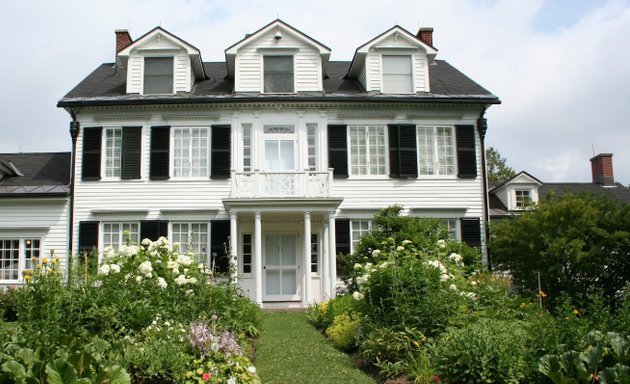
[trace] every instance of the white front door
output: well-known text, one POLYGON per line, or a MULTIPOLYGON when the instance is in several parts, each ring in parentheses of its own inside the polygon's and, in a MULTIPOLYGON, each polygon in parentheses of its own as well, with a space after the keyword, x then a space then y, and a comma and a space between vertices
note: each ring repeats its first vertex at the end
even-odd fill
POLYGON ((264 274, 265 278, 264 283, 264 301, 287 301, 300 300, 298 281, 299 269, 296 242, 296 235, 292 234, 269 234, 265 236, 264 274))

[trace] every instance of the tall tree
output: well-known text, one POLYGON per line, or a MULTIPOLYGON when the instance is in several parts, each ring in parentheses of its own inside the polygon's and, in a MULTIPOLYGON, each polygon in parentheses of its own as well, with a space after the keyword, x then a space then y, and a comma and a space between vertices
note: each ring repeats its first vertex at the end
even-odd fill
POLYGON ((486 154, 487 172, 488 182, 493 183, 499 183, 507 181, 515 175, 515 170, 508 166, 506 158, 502 157, 498 150, 493 147, 488 147, 486 150, 486 154))

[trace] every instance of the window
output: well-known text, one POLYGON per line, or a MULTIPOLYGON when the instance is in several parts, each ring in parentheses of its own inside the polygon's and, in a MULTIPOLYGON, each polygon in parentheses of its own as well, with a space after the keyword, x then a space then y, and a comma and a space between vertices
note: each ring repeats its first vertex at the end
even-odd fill
POLYGON ((27 239, 19 238, 13 239, 0 239, 0 281, 11 282, 19 282, 22 278, 22 272, 27 269, 33 269, 32 258, 40 256, 40 240, 28 238, 27 239))
POLYGON ((242 268, 243 274, 250 274, 252 271, 252 238, 251 234, 243 234, 243 245, 242 243, 243 251, 243 255, 242 268))
POLYGON ((459 236, 458 229, 458 219, 441 219, 440 222, 447 230, 448 232, 448 236, 450 239, 457 240, 459 236))
POLYGON ((382 93, 413 93, 412 75, 411 56, 396 56, 384 55, 382 58, 383 82, 382 93))
POLYGON ((370 220, 352 220, 351 229, 352 227, 352 234, 351 232, 352 238, 351 242, 352 244, 352 253, 355 250, 359 242, 364 235, 370 232, 371 228, 371 224, 372 224, 370 220))
POLYGON ((264 56, 264 93, 294 93, 294 79, 293 56, 264 56))
POLYGON ((173 173, 174 177, 207 177, 209 165, 209 136, 207 128, 173 128, 173 148, 174 152, 173 159, 173 173))
POLYGON ((419 175, 455 175, 455 155, 453 131, 452 127, 439 127, 418 127, 418 142, 419 170, 419 175))
POLYGON ((107 128, 105 131, 105 177, 121 177, 122 152, 122 128, 107 128))
POLYGON ((203 263, 209 267, 208 248, 208 223, 172 223, 172 241, 181 244, 180 253, 184 254, 190 252, 194 253, 198 258, 198 262, 203 263))
POLYGON ((115 249, 117 249, 122 245, 126 245, 128 241, 133 244, 139 244, 139 223, 103 223, 103 247, 105 248, 110 246, 115 249))
POLYGON ((243 131, 243 172, 251 172, 252 166, 251 160, 252 158, 252 138, 251 134, 252 124, 248 123, 242 125, 243 131))
POLYGON ((173 93, 173 57, 146 57, 144 60, 144 94, 169 94, 173 93))
POLYGON ((315 273, 319 272, 318 265, 318 238, 317 234, 311 234, 311 273, 315 273))
POLYGON ((531 203, 531 194, 530 190, 515 190, 515 205, 516 209, 526 209, 531 203))
POLYGON ((385 130, 383 126, 350 126, 350 142, 351 174, 355 176, 360 175, 386 175, 385 138, 385 130))
POLYGON ((307 145, 308 149, 307 153, 308 159, 308 169, 312 171, 317 170, 317 124, 311 123, 313 124, 306 124, 307 128, 307 145))

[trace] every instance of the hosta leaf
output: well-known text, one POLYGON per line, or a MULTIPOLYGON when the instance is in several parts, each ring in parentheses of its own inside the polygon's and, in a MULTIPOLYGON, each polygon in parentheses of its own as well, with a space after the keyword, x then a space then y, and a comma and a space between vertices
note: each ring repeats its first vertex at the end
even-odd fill
POLYGON ((78 379, 77 374, 75 368, 66 361, 62 359, 57 359, 47 364, 46 368, 47 378, 49 384, 77 384, 78 379))
POLYGON ((2 371, 3 371, 9 374, 16 380, 25 378, 26 374, 26 371, 23 365, 18 362, 14 360, 6 361, 2 366, 2 371))

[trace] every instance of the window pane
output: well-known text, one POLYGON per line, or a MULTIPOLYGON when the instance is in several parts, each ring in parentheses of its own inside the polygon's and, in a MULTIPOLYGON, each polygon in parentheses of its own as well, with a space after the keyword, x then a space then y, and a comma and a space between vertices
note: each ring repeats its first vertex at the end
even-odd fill
POLYGON ((293 56, 264 56, 264 92, 294 92, 293 60, 293 56))
POLYGON ((247 274, 252 272, 252 238, 251 234, 243 234, 243 259, 242 263, 243 273, 247 274))
POLYGON ((208 175, 209 159, 208 155, 209 141, 209 137, 208 128, 175 128, 173 131, 173 173, 174 177, 205 177, 208 175))
POLYGON ((317 145, 317 124, 307 124, 307 135, 308 157, 308 166, 309 170, 317 170, 317 159, 316 155, 317 145))
POLYGON ((206 265, 209 265, 208 250, 209 250, 208 239, 208 223, 172 223, 172 233, 173 243, 178 242, 181 246, 179 252, 183 254, 191 252, 197 256, 197 261, 206 265))
POLYGON ((144 65, 144 94, 158 94, 173 93, 173 57, 161 57, 159 58, 145 58, 144 65))
POLYGON ((387 55, 382 57, 383 61, 383 93, 412 93, 412 79, 411 56, 391 56, 387 55))
POLYGON ((105 131, 105 177, 121 177, 122 132, 122 128, 107 128, 105 131))
POLYGON ((369 233, 371 226, 371 220, 352 220, 352 250, 354 251, 360 240, 365 234, 369 233))
POLYGON ((386 175, 385 132, 384 127, 380 126, 355 126, 350 128, 350 137, 351 175, 386 175))
POLYGON ((318 271, 318 241, 317 234, 312 234, 311 237, 311 272, 317 273, 318 271))
POLYGON ((248 123, 242 125, 243 131, 243 172, 251 172, 251 132, 252 124, 248 123))
POLYGON ((418 127, 418 143, 419 175, 455 175, 455 147, 453 129, 452 127, 418 127))
POLYGON ((10 239, 6 240, 0 240, 0 280, 18 280, 19 276, 19 250, 20 240, 14 239, 10 239))

